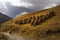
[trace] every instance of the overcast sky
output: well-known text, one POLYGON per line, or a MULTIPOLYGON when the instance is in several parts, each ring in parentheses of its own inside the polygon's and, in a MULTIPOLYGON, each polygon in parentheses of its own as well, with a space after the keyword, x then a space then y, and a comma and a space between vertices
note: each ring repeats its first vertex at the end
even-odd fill
POLYGON ((60 5, 60 0, 0 0, 0 12, 1 12, 6 15, 8 15, 8 16, 13 18, 14 17, 15 17, 20 14, 21 15, 22 14, 26 14, 24 13, 29 12, 39 10, 45 9, 57 6, 59 3, 60 5))

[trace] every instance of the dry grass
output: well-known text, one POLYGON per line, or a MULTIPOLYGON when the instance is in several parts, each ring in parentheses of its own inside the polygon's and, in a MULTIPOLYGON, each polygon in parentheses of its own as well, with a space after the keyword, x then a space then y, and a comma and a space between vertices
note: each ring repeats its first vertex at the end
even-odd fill
POLYGON ((10 32, 11 29, 13 34, 21 35, 25 37, 27 37, 30 38, 29 40, 31 40, 31 38, 33 38, 33 40, 59 40, 60 39, 60 36, 59 35, 60 35, 60 6, 57 6, 57 7, 51 8, 51 9, 43 10, 43 11, 37 11, 37 12, 33 12, 29 14, 21 15, 21 16, 19 16, 11 20, 11 21, 8 21, 9 22, 3 23, 3 24, 2 23, 0 29, 1 32, 10 32), (42 23, 43 24, 37 25, 37 26, 32 26, 30 24, 22 24, 22 25, 20 25, 15 23, 16 21, 20 21, 21 19, 28 18, 32 16, 39 16, 39 15, 44 15, 50 12, 50 11, 54 11, 56 13, 56 16, 54 16, 53 18, 51 18, 49 20, 46 20, 47 21, 42 23), (47 31, 50 30, 51 31, 51 34, 49 32, 48 35, 46 35, 47 31), (57 31, 59 30, 59 32, 56 32, 57 31), (19 29, 16 31, 16 29, 19 29), (53 32, 55 32, 54 34, 53 32), (53 38, 51 36, 53 36, 53 38), (40 38, 42 38, 40 39, 40 38), (58 35, 59 34, 59 35, 58 35))

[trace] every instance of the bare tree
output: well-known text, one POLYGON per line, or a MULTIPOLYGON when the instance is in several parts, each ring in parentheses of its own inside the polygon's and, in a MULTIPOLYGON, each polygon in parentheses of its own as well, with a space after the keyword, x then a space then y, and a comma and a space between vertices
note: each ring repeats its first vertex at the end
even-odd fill
POLYGON ((27 24, 27 20, 29 19, 26 18, 24 19, 23 20, 23 24, 27 24))
POLYGON ((25 19, 24 20, 23 18, 22 23, 25 24, 25 19))
POLYGON ((41 17, 37 16, 36 18, 36 22, 35 25, 39 25, 39 18, 41 17))
POLYGON ((44 20, 44 16, 46 15, 42 15, 40 16, 41 18, 41 22, 45 21, 44 20))
POLYGON ((51 12, 52 16, 55 16, 55 12, 53 11, 51 12))
POLYGON ((33 16, 31 21, 31 25, 33 25, 33 23, 34 23, 36 18, 34 17, 36 16, 33 16))
POLYGON ((19 22, 17 21, 14 23, 19 24, 19 22))
POLYGON ((38 24, 42 23, 41 22, 41 17, 39 15, 38 24))
POLYGON ((37 16, 36 19, 34 21, 32 25, 34 26, 37 25, 37 16))
POLYGON ((17 24, 22 24, 22 20, 18 21, 14 22, 17 24))
POLYGON ((27 23, 30 23, 32 18, 31 16, 27 21, 27 23))
POLYGON ((23 20, 20 20, 19 25, 23 24, 23 20))
POLYGON ((55 16, 55 12, 53 11, 50 12, 48 17, 51 18, 53 16, 55 16))
POLYGON ((47 13, 44 17, 44 20, 47 20, 48 19, 48 15, 47 13))

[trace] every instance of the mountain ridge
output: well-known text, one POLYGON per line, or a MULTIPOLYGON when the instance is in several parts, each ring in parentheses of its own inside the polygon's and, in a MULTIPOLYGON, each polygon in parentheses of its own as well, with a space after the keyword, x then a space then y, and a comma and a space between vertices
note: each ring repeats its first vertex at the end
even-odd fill
POLYGON ((11 18, 5 15, 0 12, 0 24, 10 20, 11 18))

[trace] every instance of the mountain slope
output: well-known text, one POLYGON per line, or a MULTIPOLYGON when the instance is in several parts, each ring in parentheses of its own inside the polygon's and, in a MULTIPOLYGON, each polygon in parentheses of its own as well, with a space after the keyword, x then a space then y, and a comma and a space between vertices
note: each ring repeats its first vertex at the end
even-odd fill
POLYGON ((12 18, 10 18, 7 16, 1 13, 0 14, 0 23, 3 23, 11 19, 12 18))
MULTIPOLYGON (((2 24, 0 25, 1 27, 0 27, 0 32, 7 32, 11 34, 21 35, 21 36, 24 36, 26 38, 26 40, 59 40, 60 39, 60 6, 56 6, 57 7, 51 8, 51 9, 42 10, 42 11, 36 11, 36 12, 32 12, 29 14, 22 15, 15 18, 5 23, 2 24), (48 14, 51 13, 51 12, 55 14, 56 15, 51 17, 49 16, 48 19, 44 19, 44 21, 40 22, 40 24, 37 25, 34 25, 37 19, 38 19, 38 16, 41 17, 41 15, 47 15, 48 14), (29 20, 26 20, 29 21, 31 17, 33 17, 31 21, 33 22, 33 25, 31 24, 31 22, 28 23, 25 23, 25 20, 24 19, 29 19, 29 20), (23 22, 20 21, 24 20, 23 22), (36 19, 34 20, 34 19, 36 19), (53 11, 53 12, 52 11, 53 11), (49 18, 50 17, 50 18, 49 18)), ((38 22, 39 23, 39 22, 38 22)))

